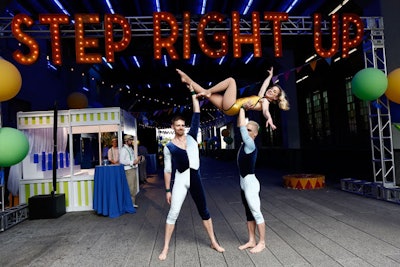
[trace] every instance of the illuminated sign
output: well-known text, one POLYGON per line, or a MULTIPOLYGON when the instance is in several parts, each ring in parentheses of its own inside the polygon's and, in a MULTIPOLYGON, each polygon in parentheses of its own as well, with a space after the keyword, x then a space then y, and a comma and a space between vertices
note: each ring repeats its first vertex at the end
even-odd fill
MULTIPOLYGON (((209 23, 220 24, 224 22, 225 16, 218 12, 209 12, 200 18, 197 28, 197 41, 202 52, 210 58, 220 58, 228 54, 229 42, 232 41, 233 57, 238 58, 242 56, 241 49, 243 45, 252 45, 254 57, 262 57, 262 44, 260 32, 260 20, 272 22, 273 51, 275 57, 282 57, 281 23, 289 19, 288 13, 278 12, 264 12, 260 18, 260 12, 251 12, 251 25, 252 33, 241 33, 240 28, 240 13, 234 10, 231 14, 231 32, 216 32, 212 34, 214 44, 211 46, 206 40, 205 31, 209 23)), ((121 52, 129 46, 132 36, 130 25, 126 18, 117 14, 104 14, 104 48, 105 54, 89 52, 90 48, 99 48, 99 38, 85 36, 85 26, 88 26, 101 23, 99 14, 76 14, 74 18, 75 22, 75 40, 76 62, 82 64, 100 63, 104 56, 108 62, 115 62, 115 52, 121 52), (116 28, 122 29, 122 37, 116 42, 113 35, 116 28)), ((341 47, 343 58, 347 57, 350 49, 358 46, 362 42, 364 26, 360 17, 354 14, 343 14, 341 24, 337 14, 331 15, 331 33, 330 38, 331 44, 329 48, 324 48, 322 44, 321 14, 314 14, 313 21, 314 33, 314 47, 317 54, 324 58, 332 57, 341 47)), ((158 60, 162 59, 162 53, 164 49, 173 61, 180 58, 175 46, 178 41, 179 32, 182 31, 183 49, 182 54, 184 59, 189 59, 191 52, 190 23, 190 12, 184 12, 182 20, 182 29, 179 29, 178 22, 174 15, 168 12, 154 12, 153 17, 153 32, 154 58, 158 60), (164 24, 168 25, 169 35, 162 34, 162 28, 164 24)), ((12 21, 12 33, 19 42, 27 46, 29 50, 26 54, 19 50, 14 51, 13 56, 15 60, 21 64, 28 65, 35 63, 39 56, 39 45, 33 37, 24 32, 23 28, 30 27, 34 24, 33 18, 25 14, 17 14, 12 21)), ((62 14, 40 14, 38 23, 49 26, 52 55, 52 64, 57 65, 62 65, 61 25, 70 23, 69 16, 62 14)))

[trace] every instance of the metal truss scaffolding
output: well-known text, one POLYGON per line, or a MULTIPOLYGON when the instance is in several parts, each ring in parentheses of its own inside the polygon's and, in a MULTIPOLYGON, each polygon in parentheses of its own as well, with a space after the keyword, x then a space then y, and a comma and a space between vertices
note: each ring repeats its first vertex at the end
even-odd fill
MULTIPOLYGON (((384 187, 395 187, 395 169, 391 121, 389 99, 382 97, 375 101, 371 101, 369 105, 369 112, 370 132, 373 170, 374 174, 374 181, 382 183, 384 187)), ((384 36, 383 19, 378 20, 366 19, 366 32, 369 36, 365 35, 364 46, 364 51, 365 67, 380 69, 386 74, 387 74, 384 40, 384 36)))
MULTIPOLYGON (((369 112, 370 134, 374 182, 370 182, 348 178, 341 179, 341 189, 345 191, 365 196, 400 204, 400 188, 396 186, 394 157, 392 133, 389 99, 382 97, 369 103, 369 112)), ((386 60, 384 42, 384 37, 383 18, 377 19, 368 18, 364 23, 365 28, 364 41, 364 59, 366 68, 374 68, 382 70, 387 75, 386 60)))
POLYGON ((29 218, 28 209, 28 205, 26 204, 21 204, 21 205, 5 209, 5 210, 0 212, 0 232, 2 232, 19 223, 29 218))

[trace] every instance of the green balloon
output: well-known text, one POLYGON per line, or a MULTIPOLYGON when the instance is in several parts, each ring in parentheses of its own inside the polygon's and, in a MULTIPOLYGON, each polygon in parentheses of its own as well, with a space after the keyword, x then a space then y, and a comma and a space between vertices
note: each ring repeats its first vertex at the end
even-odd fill
POLYGON ((20 162, 25 158, 28 153, 29 149, 29 143, 27 138, 24 133, 16 129, 7 127, 2 127, 4 128, 0 128, 0 167, 8 167, 16 164, 20 162))
POLYGON ((229 145, 233 142, 233 138, 229 136, 225 137, 222 139, 229 145))
POLYGON ((360 99, 368 101, 375 100, 382 96, 385 92, 388 86, 388 81, 387 77, 384 72, 378 69, 372 68, 365 68, 356 73, 356 74, 353 78, 351 83, 352 89, 353 94, 360 99))

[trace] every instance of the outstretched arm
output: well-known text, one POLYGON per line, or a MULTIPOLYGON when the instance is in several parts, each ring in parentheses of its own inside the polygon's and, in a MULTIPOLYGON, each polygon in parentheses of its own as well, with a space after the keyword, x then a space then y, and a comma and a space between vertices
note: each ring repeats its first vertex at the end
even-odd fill
POLYGON ((193 107, 193 112, 198 113, 200 113, 200 108, 199 101, 196 94, 194 90, 190 90, 192 99, 193 107))
POLYGON ((198 132, 198 130, 200 127, 200 106, 199 101, 196 94, 193 90, 190 90, 192 99, 193 107, 193 112, 191 124, 190 129, 188 133, 188 135, 190 135, 196 140, 198 132))
POLYGON ((245 112, 244 108, 240 108, 239 115, 238 113, 237 127, 246 126, 245 116, 245 112))
POLYGON ((276 127, 273 123, 272 117, 270 113, 269 108, 270 102, 266 99, 265 98, 263 102, 262 100, 262 111, 264 118, 265 116, 266 122, 266 126, 267 128, 269 124, 271 127, 273 131, 274 129, 275 131, 276 127))
POLYGON ((244 108, 241 108, 239 112, 237 125, 240 129, 241 136, 244 144, 244 152, 248 154, 255 150, 255 143, 253 139, 249 136, 249 133, 246 124, 245 112, 244 108))
POLYGON ((264 81, 259 91, 258 95, 259 97, 263 97, 265 94, 269 84, 272 78, 273 74, 273 68, 272 66, 270 70, 268 70, 268 76, 264 81))

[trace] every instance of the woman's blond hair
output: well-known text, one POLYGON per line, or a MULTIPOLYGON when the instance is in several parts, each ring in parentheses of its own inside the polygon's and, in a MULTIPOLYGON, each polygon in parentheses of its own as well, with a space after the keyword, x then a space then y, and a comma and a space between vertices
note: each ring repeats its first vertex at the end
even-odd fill
POLYGON ((278 99, 276 101, 280 109, 286 111, 290 109, 290 106, 288 101, 287 98, 285 91, 282 89, 280 85, 276 84, 272 85, 276 87, 280 90, 279 96, 278 94, 278 99))

